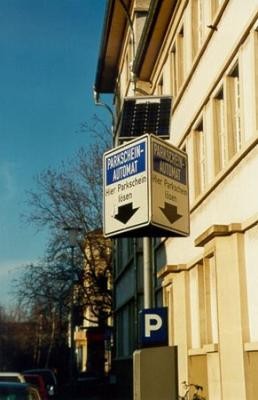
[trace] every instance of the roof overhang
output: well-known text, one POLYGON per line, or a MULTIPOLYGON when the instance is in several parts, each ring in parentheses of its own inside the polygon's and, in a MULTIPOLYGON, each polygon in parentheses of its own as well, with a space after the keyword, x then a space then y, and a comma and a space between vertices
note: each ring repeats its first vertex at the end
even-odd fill
MULTIPOLYGON (((130 14, 133 0, 108 0, 104 22, 98 63, 95 81, 95 89, 97 93, 114 93, 119 69, 119 63, 126 30, 129 26, 128 15, 130 14)), ((163 41, 174 10, 177 0, 151 0, 148 15, 138 47, 133 67, 133 69, 137 78, 144 81, 149 81, 152 71, 163 41)))
POLYGON ((128 18, 125 9, 129 11, 132 4, 132 0, 108 0, 104 22, 98 63, 95 81, 95 90, 99 93, 113 93, 115 88, 116 80, 118 73, 118 66, 123 43, 123 39, 128 25, 128 18))

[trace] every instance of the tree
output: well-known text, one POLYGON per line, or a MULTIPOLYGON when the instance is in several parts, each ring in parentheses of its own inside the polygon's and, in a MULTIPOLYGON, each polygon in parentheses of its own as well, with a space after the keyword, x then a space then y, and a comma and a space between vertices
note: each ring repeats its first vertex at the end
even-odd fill
POLYGON ((7 311, 2 307, 0 305, 0 369, 4 371, 9 370, 20 370, 27 365, 31 365, 33 356, 31 349, 33 348, 35 339, 34 330, 35 332, 35 326, 33 321, 27 321, 23 311, 18 307, 7 311))
POLYGON ((81 148, 75 156, 74 159, 62 164, 60 170, 48 169, 42 172, 36 179, 37 187, 37 191, 32 191, 28 192, 28 205, 31 212, 25 218, 27 222, 32 223, 41 228, 47 226, 52 236, 52 243, 55 251, 59 249, 59 245, 65 243, 63 227, 80 226, 85 236, 89 232, 102 227, 102 159, 104 151, 107 150, 110 140, 110 135, 108 129, 99 119, 95 119, 95 125, 90 127, 84 124, 81 129, 87 130, 91 133, 94 140, 89 144, 87 148, 81 148), (102 128, 102 133, 98 130, 102 128))
POLYGON ((67 343, 67 328, 70 303, 70 293, 71 283, 70 276, 67 277, 68 271, 63 267, 53 266, 47 262, 34 264, 24 266, 24 273, 20 275, 20 278, 16 280, 16 290, 19 302, 27 312, 23 317, 24 321, 28 321, 33 324, 34 339, 31 343, 32 355, 32 365, 37 366, 48 367, 51 362, 52 349, 65 347, 67 343))
MULTIPOLYGON (((112 311, 112 301, 110 288, 108 284, 111 278, 111 242, 103 237, 101 228, 102 224, 102 158, 111 141, 111 136, 108 129, 103 122, 96 118, 93 125, 89 126, 85 124, 80 129, 90 133, 93 139, 87 147, 79 150, 73 159, 66 163, 62 163, 59 169, 48 169, 42 172, 36 179, 36 190, 27 193, 29 214, 24 216, 27 223, 33 224, 39 229, 47 228, 50 236, 45 258, 35 265, 27 265, 24 273, 16 283, 19 301, 29 305, 31 312, 36 312, 48 317, 49 335, 54 340, 57 329, 58 314, 67 322, 70 307, 72 303, 71 299, 72 287, 76 286, 76 299, 78 304, 91 310, 85 316, 103 325, 112 311), (73 257, 72 257, 65 228, 79 227, 81 231, 80 239, 77 246, 73 250, 73 257)), ((42 343, 43 337, 39 337, 39 342, 42 343)), ((59 327, 63 324, 59 323, 59 327)))

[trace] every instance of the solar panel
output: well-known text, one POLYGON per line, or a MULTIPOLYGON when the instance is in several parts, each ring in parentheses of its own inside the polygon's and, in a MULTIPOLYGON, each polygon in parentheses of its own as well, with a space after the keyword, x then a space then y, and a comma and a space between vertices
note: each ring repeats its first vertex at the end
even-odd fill
POLYGON ((129 97, 124 99, 122 115, 122 121, 119 136, 120 139, 131 139, 147 133, 151 133, 163 138, 169 138, 169 137, 172 98, 169 96, 163 96, 159 97, 153 96, 129 97))

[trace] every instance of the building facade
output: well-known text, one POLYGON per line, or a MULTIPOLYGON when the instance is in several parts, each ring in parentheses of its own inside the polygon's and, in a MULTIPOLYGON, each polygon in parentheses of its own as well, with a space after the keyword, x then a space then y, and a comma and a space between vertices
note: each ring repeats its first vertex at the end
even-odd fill
MULTIPOLYGON (((203 395, 210 400, 255 400, 257 396, 258 350, 258 191, 256 185, 258 174, 258 0, 165 0, 135 1, 110 0, 107 7, 96 81, 96 91, 101 94, 114 93, 116 115, 115 144, 119 144, 119 133, 124 98, 130 96, 172 96, 171 126, 168 141, 188 153, 190 206, 190 234, 187 238, 173 237, 153 239, 153 269, 154 305, 167 305, 169 310, 169 344, 178 347, 178 383, 184 381, 198 383, 204 387, 203 395)), ((137 347, 137 312, 143 306, 142 269, 142 239, 118 239, 116 243, 115 281, 116 307, 116 363, 130 363, 133 350, 137 347)))
POLYGON ((111 351, 112 325, 112 300, 111 296, 112 290, 112 281, 111 266, 112 252, 110 239, 103 237, 102 230, 98 229, 89 233, 83 242, 84 250, 84 268, 83 272, 84 282, 83 287, 79 290, 75 286, 75 292, 73 310, 73 318, 74 336, 77 367, 78 371, 92 373, 99 376, 103 376, 109 372, 111 364, 111 351))

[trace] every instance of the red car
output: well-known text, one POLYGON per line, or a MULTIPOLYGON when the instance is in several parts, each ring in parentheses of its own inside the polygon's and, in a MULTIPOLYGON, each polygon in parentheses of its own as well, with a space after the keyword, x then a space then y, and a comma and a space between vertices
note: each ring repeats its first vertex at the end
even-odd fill
POLYGON ((35 369, 31 369, 22 371, 23 375, 40 375, 43 379, 48 393, 48 397, 51 399, 55 398, 57 394, 57 382, 56 377, 52 370, 51 369, 37 368, 35 369))
POLYGON ((46 386, 42 376, 34 374, 23 374, 24 377, 26 381, 27 382, 37 387, 39 392, 42 399, 43 400, 49 400, 49 398, 46 386))

